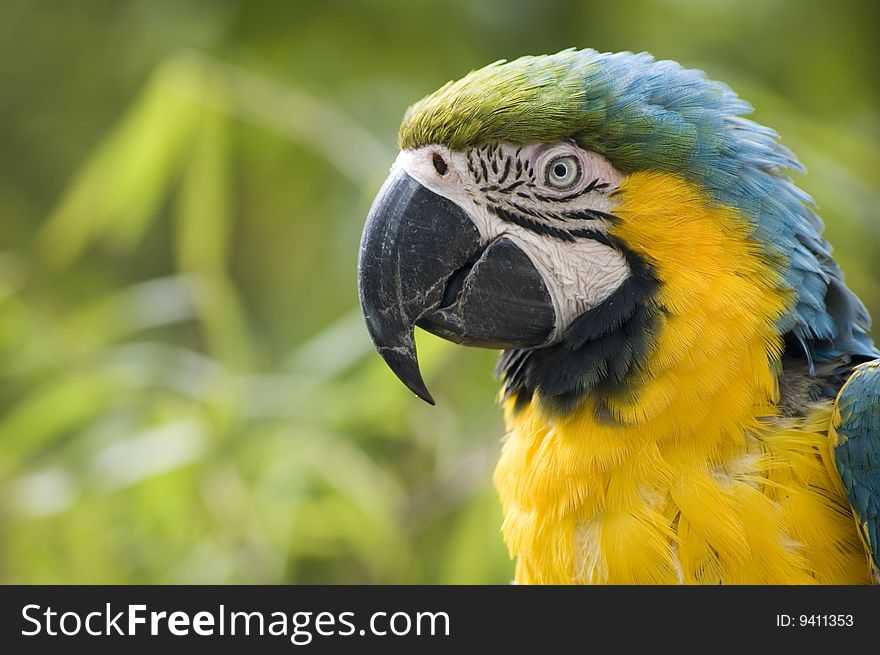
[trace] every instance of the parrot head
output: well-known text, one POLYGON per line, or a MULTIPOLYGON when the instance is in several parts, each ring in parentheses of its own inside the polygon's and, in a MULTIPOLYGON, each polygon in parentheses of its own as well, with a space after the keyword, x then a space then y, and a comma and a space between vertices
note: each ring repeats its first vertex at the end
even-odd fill
POLYGON ((761 356, 777 363, 786 351, 796 352, 812 370, 816 362, 870 350, 865 308, 844 285, 809 198, 785 174, 801 167, 773 131, 741 117, 752 109, 725 85, 708 80, 703 73, 641 54, 569 50, 555 54, 495 63, 448 84, 408 109, 399 132, 400 153, 368 213, 359 256, 359 296, 369 335, 391 369, 418 397, 434 403, 419 370, 414 340, 416 326, 459 344, 504 350, 497 370, 515 406, 536 400, 547 412, 570 413, 588 397, 633 397, 641 381, 675 358, 693 357, 692 344, 701 342, 705 358, 760 334, 761 356))

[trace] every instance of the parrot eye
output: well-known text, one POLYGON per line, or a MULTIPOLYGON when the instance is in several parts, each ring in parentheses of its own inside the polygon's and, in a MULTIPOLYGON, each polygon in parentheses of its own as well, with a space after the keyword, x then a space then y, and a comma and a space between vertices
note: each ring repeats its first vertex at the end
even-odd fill
POLYGON ((545 180, 548 185, 557 189, 567 189, 573 186, 579 182, 582 175, 580 163, 577 157, 570 155, 563 155, 551 159, 547 164, 545 170, 545 180))

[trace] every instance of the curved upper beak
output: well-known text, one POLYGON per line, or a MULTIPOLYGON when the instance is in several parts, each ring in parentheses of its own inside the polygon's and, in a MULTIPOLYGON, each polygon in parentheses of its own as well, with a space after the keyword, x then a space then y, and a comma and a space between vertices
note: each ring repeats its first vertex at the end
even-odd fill
POLYGON ((370 336, 379 354, 405 385, 426 402, 434 404, 419 369, 414 340, 415 325, 459 344, 494 348, 533 347, 545 344, 556 327, 556 314, 544 280, 525 252, 506 236, 485 243, 470 216, 458 204, 427 189, 402 170, 396 168, 382 186, 368 215, 361 240, 358 269, 360 302, 370 336))

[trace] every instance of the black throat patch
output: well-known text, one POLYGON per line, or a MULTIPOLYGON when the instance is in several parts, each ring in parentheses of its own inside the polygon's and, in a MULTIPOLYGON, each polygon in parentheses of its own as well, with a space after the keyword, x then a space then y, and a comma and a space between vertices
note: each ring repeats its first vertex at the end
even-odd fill
POLYGON ((625 389, 628 377, 645 361, 652 343, 660 308, 654 303, 659 282, 649 266, 637 255, 619 243, 601 235, 603 240, 617 248, 624 254, 631 271, 630 277, 606 300, 585 312, 573 321, 559 343, 537 349, 513 349, 504 351, 496 368, 496 376, 504 382, 504 399, 514 398, 517 412, 525 407, 537 394, 544 409, 556 414, 566 414, 576 409, 589 394, 609 395, 625 389))

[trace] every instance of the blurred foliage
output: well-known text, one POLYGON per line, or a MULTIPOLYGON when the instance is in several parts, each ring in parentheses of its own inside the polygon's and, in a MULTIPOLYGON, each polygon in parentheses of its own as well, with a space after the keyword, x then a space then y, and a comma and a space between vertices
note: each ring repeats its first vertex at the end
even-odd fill
POLYGON ((549 2, 287 2, 159 0, 63 2, 7 0, 0 12, 0 374, 0 581, 25 583, 360 582, 504 583, 513 571, 500 537, 500 512, 490 479, 503 431, 491 376, 495 353, 459 349, 420 333, 425 375, 439 405, 431 409, 412 397, 373 354, 356 307, 356 253, 363 217, 394 156, 396 130, 404 107, 444 82, 494 60, 579 46, 650 51, 724 79, 757 107, 757 119, 778 129, 811 171, 797 180, 817 199, 850 284, 880 316, 878 189, 877 3, 766 0, 549 2))

